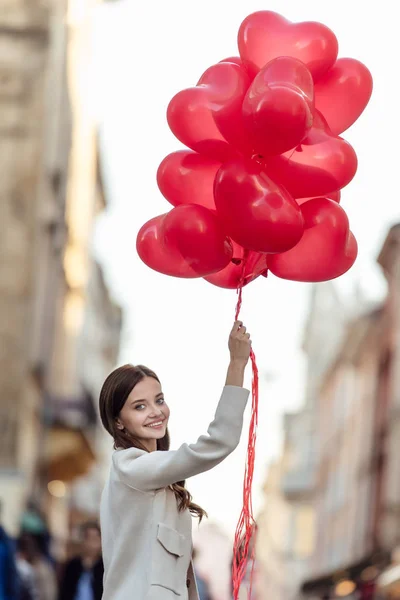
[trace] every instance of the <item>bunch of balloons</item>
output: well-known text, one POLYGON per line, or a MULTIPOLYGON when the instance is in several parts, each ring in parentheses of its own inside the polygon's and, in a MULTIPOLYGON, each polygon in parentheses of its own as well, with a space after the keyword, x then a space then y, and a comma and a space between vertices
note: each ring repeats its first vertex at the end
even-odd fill
POLYGON ((292 23, 273 11, 261 11, 249 15, 241 24, 238 34, 239 57, 228 58, 207 69, 196 86, 183 90, 173 97, 167 109, 168 124, 173 133, 187 148, 168 155, 159 166, 157 180, 160 191, 173 207, 169 212, 151 219, 139 230, 136 248, 141 259, 152 269, 168 275, 187 278, 201 277, 220 287, 235 288, 269 272, 283 279, 307 282, 325 281, 342 275, 353 265, 357 254, 357 243, 349 227, 348 217, 340 204, 340 192, 353 178, 357 169, 357 157, 353 148, 340 135, 354 123, 366 107, 372 92, 372 77, 365 65, 352 58, 338 58, 338 41, 330 29, 317 22, 292 23))

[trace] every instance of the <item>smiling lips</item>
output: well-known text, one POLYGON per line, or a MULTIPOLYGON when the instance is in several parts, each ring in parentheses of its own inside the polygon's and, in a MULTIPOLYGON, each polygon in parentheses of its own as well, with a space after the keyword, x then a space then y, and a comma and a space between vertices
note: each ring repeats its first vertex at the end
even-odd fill
POLYGON ((159 429, 163 426, 164 420, 160 420, 149 424, 144 426, 149 427, 159 429))

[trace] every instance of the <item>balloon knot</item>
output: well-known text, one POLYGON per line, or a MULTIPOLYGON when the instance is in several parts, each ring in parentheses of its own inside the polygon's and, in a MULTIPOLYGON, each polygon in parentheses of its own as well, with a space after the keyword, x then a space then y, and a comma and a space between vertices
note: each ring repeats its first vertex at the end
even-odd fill
POLYGON ((264 160, 264 156, 260 154, 255 154, 251 157, 256 163, 261 164, 263 164, 264 160))

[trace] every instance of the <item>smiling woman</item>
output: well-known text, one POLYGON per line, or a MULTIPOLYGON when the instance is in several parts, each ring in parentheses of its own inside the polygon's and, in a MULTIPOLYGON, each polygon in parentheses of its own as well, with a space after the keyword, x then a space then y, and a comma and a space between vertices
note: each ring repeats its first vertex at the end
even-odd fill
POLYGON ((113 436, 115 449, 109 478, 103 493, 100 513, 105 572, 103 600, 129 600, 133 597, 149 600, 169 600, 177 595, 183 600, 199 600, 192 563, 192 535, 191 514, 201 519, 205 514, 204 510, 192 502, 192 498, 185 486, 185 479, 213 468, 225 459, 238 446, 243 424, 243 415, 249 392, 242 387, 245 369, 249 359, 251 344, 250 337, 242 323, 236 320, 229 337, 230 362, 225 385, 213 420, 208 429, 194 444, 184 444, 175 451, 169 450, 168 422, 170 415, 158 376, 145 366, 125 365, 113 371, 105 381, 100 396, 100 413, 104 427, 113 436))
MULTIPOLYGON (((103 386, 100 397, 100 412, 103 424, 106 429, 114 438, 114 448, 118 450, 135 447, 146 452, 167 451, 170 447, 170 439, 167 427, 170 414, 169 408, 165 402, 160 382, 154 371, 142 365, 135 366, 128 364, 115 370, 106 380, 103 386)), ((184 480, 171 484, 170 488, 174 492, 180 510, 187 509, 201 520, 207 514, 198 506, 192 502, 192 496, 186 488, 184 480)))
POLYGON ((141 371, 144 375, 143 379, 134 387, 124 405, 116 422, 118 430, 125 432, 132 437, 138 440, 150 451, 155 451, 157 448, 157 440, 162 439, 166 433, 170 411, 165 401, 160 383, 153 372, 150 376, 149 371, 146 367, 136 367, 136 371, 141 371))

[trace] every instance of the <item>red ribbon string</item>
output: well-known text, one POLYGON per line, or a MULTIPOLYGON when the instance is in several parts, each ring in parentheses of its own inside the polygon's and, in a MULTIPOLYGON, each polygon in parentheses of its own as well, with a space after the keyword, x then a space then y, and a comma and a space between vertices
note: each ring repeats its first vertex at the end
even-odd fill
MULTIPOLYGON (((258 385, 259 379, 255 353, 251 350, 250 356, 252 367, 252 403, 247 452, 243 485, 243 504, 236 530, 234 542, 232 575, 233 583, 233 596, 234 600, 238 600, 240 587, 248 569, 249 560, 252 561, 248 597, 250 597, 252 585, 255 553, 255 536, 256 522, 253 515, 252 496, 252 486, 254 470, 256 439, 258 420, 258 385)), ((242 303, 242 293, 244 281, 244 276, 247 257, 246 251, 243 258, 243 267, 241 280, 238 289, 238 299, 236 309, 236 321, 239 317, 242 303)))

